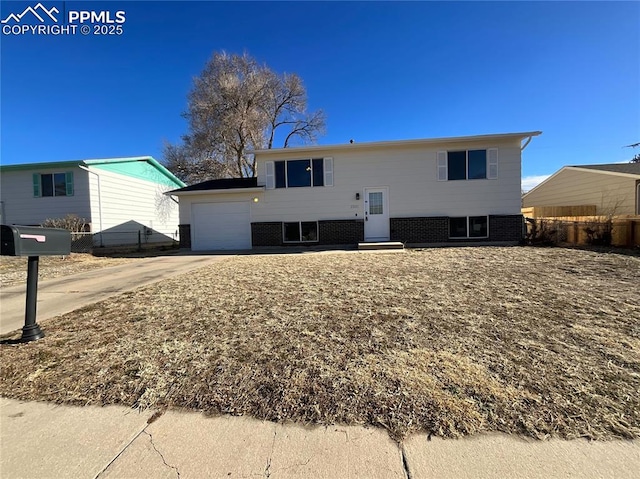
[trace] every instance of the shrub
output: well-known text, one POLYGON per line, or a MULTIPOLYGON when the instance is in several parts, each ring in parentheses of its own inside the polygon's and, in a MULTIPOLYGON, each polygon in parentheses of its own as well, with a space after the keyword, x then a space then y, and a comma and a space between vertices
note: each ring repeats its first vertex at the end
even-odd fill
POLYGON ((44 221, 41 226, 45 227, 66 229, 74 233, 84 232, 89 230, 89 225, 86 219, 74 214, 69 214, 62 218, 49 218, 44 221))
POLYGON ((587 243, 591 245, 611 246, 613 225, 611 218, 608 218, 600 221, 595 220, 589 222, 585 225, 584 230, 587 235, 587 243))
POLYGON ((526 243, 530 245, 548 246, 557 245, 559 238, 559 225, 552 221, 542 219, 530 218, 526 218, 527 226, 527 231, 525 237, 526 243))

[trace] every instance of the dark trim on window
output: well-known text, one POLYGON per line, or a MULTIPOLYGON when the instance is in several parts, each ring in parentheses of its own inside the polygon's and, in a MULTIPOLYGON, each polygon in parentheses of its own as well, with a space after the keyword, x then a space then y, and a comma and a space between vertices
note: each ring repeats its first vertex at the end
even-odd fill
POLYGON ((489 215, 481 215, 478 216, 449 217, 449 239, 482 239, 489 238, 489 215), (464 235, 454 234, 454 228, 459 232, 464 223, 465 232, 464 235))
POLYGON ((469 150, 447 151, 447 181, 486 179, 488 178, 488 154, 486 149, 478 149, 474 150, 469 150))
POLYGON ((283 243, 315 243, 319 242, 319 230, 318 221, 296 221, 292 222, 282 222, 282 233, 283 243), (297 230, 296 232, 295 225, 297 225, 297 230))
POLYGON ((321 187, 325 184, 324 158, 305 158, 307 159, 284 160, 274 161, 275 188, 321 187), (308 181, 303 177, 308 173, 308 181), (307 165, 302 165, 305 161, 307 165), (304 171, 299 169, 303 167, 304 171))

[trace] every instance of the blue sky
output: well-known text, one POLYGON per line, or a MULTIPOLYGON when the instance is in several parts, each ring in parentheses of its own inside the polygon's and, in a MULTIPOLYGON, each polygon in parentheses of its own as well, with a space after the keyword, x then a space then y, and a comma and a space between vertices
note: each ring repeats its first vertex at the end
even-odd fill
MULTIPOLYGON (((523 153, 523 184, 531 186, 531 178, 551 174, 563 165, 617 162, 629 160, 634 152, 623 146, 640 141, 640 2, 135 2, 42 2, 45 7, 62 10, 125 11, 123 35, 1 35, 1 164, 144 155, 161 159, 163 141, 177 142, 187 129, 182 116, 193 77, 199 73, 214 51, 247 52, 279 72, 296 72, 306 82, 310 109, 323 108, 327 117, 327 134, 320 139, 319 144, 374 141, 541 130, 543 135, 533 140, 523 153)), ((38 2, 2 2, 0 13, 2 19, 38 2)))

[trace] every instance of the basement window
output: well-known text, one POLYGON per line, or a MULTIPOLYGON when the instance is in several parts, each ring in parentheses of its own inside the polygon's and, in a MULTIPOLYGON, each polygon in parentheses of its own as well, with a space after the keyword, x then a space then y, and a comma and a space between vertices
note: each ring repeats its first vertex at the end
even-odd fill
POLYGON ((449 236, 451 239, 464 238, 488 238, 488 216, 474 216, 472 217, 455 217, 449 218, 449 236))
POLYGON ((314 221, 315 222, 287 222, 283 224, 283 240, 285 243, 312 242, 318 242, 318 223, 314 221))

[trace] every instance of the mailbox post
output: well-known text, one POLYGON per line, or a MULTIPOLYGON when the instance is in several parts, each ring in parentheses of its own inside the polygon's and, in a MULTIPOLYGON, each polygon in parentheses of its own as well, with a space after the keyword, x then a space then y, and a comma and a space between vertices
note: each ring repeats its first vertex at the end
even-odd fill
POLYGON ((71 241, 71 235, 68 230, 51 228, 0 225, 0 231, 1 255, 18 256, 28 256, 27 284, 25 316, 25 325, 22 330, 22 336, 19 342, 27 342, 43 338, 44 333, 36 322, 37 296, 39 257, 43 255, 70 255, 71 241))

